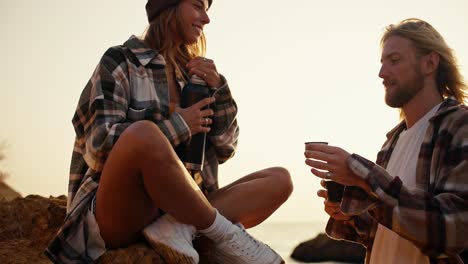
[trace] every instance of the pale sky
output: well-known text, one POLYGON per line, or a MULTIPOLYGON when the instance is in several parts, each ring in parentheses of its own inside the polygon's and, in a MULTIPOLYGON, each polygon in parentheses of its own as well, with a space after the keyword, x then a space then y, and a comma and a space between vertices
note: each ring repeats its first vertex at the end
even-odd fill
MULTIPOLYGON (((207 38, 207 57, 214 60, 219 71, 226 76, 239 107, 240 140, 237 155, 226 164, 220 167, 220 184, 224 185, 256 170, 272 166, 282 166, 289 169, 296 187, 290 199, 267 221, 324 221, 327 217, 323 210, 323 201, 316 196, 320 180, 314 177, 304 163, 304 141, 327 141, 373 160, 384 140, 386 132, 398 122, 398 112, 386 106, 383 100, 384 92, 378 73, 380 65, 380 37, 386 25, 411 17, 421 18, 431 23, 444 37, 457 54, 463 75, 468 78, 468 38, 466 32, 468 24, 468 2, 464 0, 437 1, 433 0, 356 1, 268 0, 215 0, 209 12, 211 23, 205 27, 207 38)), ((80 1, 60 0, 0 0, 0 16, 1 50, 4 63, 0 64, 0 88, 2 99, 0 106, 0 141, 6 143, 5 160, 0 163, 0 168, 10 175, 6 181, 22 194, 59 195, 67 193, 68 172, 74 137, 71 120, 81 92, 102 55, 108 47, 121 44, 132 35, 141 35, 147 24, 144 6, 147 0, 84 0, 80 1)))

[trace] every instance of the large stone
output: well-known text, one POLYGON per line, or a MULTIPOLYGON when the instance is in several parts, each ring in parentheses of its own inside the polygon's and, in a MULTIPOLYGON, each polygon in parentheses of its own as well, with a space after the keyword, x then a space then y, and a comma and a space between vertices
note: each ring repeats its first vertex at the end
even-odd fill
POLYGON ((365 259, 365 248, 361 245, 356 243, 345 241, 332 239, 323 233, 321 233, 312 239, 301 243, 293 250, 291 257, 296 260, 304 262, 314 262, 335 261, 351 263, 364 263, 365 259))
MULTIPOLYGON (((66 213, 66 196, 54 197, 47 198, 35 195, 30 195, 24 198, 19 198, 9 201, 0 197, 0 263, 4 264, 11 263, 51 263, 43 252, 62 224, 66 213)), ((121 249, 108 251, 99 259, 99 263, 144 263, 178 263, 182 264, 190 262, 182 256, 169 249, 162 252, 156 252, 147 244, 143 242, 121 249)), ((213 245, 207 238, 198 238, 195 242, 196 248, 200 253, 200 263, 216 263, 213 260, 213 245)))
MULTIPOLYGON (((1 180, 1 175, 0 176, 0 200, 3 200, 10 201, 21 196, 18 192, 14 190, 8 185, 1 180)), ((1 171, 0 173, 1 174, 1 171)))
POLYGON ((11 201, 5 201, 0 202, 0 257, 1 263, 50 263, 43 253, 44 250, 53 237, 56 232, 63 222, 65 215, 66 198, 63 196, 56 198, 52 197, 48 199, 40 196, 31 195, 24 198, 17 198, 11 201))

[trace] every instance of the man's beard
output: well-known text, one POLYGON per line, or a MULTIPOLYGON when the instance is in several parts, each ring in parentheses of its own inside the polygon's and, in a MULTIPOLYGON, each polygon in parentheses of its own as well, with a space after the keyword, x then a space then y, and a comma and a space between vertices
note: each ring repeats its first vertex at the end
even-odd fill
POLYGON ((393 89, 388 91, 385 95, 385 100, 387 105, 394 108, 401 108, 414 98, 417 93, 423 89, 424 83, 424 78, 419 67, 415 66, 415 71, 414 78, 406 83, 392 87, 393 89))

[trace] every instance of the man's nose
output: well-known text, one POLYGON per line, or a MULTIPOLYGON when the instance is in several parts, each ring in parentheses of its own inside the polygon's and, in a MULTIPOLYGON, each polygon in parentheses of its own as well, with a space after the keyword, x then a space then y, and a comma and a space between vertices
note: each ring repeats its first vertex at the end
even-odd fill
POLYGON ((387 77, 388 77, 388 71, 386 66, 385 68, 385 64, 382 64, 380 68, 380 70, 378 74, 379 77, 383 79, 387 77))

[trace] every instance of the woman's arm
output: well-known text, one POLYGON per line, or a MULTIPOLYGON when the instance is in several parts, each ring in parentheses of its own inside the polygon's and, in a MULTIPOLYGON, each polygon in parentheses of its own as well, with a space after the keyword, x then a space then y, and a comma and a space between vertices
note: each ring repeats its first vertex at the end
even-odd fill
POLYGON ((210 141, 214 146, 219 163, 223 163, 234 155, 237 145, 239 133, 239 129, 236 118, 237 112, 237 106, 232 96, 228 85, 224 77, 222 77, 223 85, 215 91, 214 96, 216 100, 214 104, 211 106, 214 112, 213 121, 210 133, 207 134, 210 141))

